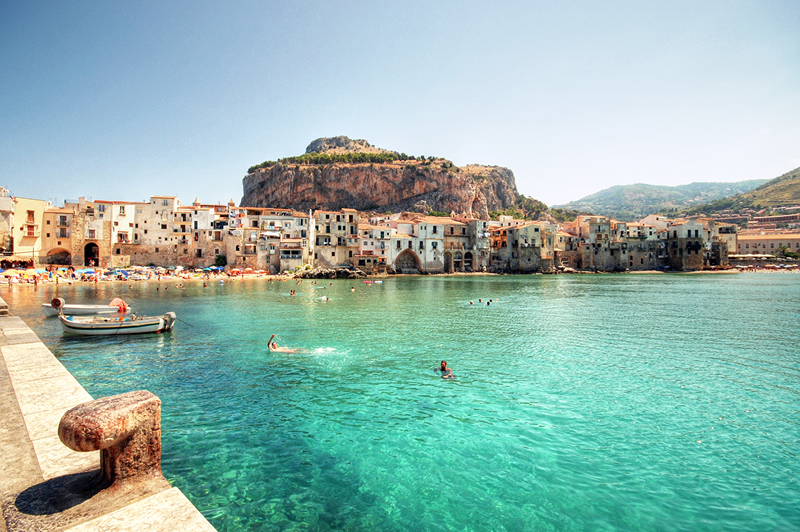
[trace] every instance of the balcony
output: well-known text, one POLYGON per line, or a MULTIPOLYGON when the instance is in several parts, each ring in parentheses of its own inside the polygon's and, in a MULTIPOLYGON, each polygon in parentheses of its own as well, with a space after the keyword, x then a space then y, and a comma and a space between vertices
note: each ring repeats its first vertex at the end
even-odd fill
POLYGON ((61 227, 65 228, 70 226, 69 222, 65 220, 57 220, 55 226, 57 227, 61 227))
POLYGON ((445 242, 444 245, 444 250, 465 250, 466 246, 462 243, 458 242, 445 242))
POLYGON ((37 230, 38 231, 27 231, 22 234, 23 239, 24 238, 39 238, 41 233, 37 230))

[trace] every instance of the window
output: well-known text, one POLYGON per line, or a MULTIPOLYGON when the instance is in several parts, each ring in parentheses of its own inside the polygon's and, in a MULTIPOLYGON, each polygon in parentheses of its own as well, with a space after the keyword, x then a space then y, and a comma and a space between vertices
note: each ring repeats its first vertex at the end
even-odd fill
POLYGON ((353 252, 351 251, 349 251, 349 258, 352 258, 353 254, 353 252))
POLYGON ((47 220, 46 223, 46 225, 50 225, 50 220, 47 220))
POLYGON ((117 255, 120 255, 121 254, 121 250, 122 249, 118 248, 115 250, 117 255))
POLYGON ((164 199, 162 202, 163 207, 164 206, 168 206, 168 200, 164 199))
POLYGON ((437 250, 437 244, 439 243, 435 242, 432 242, 431 244, 431 248, 435 250, 436 248, 437 250))
POLYGON ((49 238, 50 238, 50 233, 46 233, 46 237, 49 238))
POLYGON ((104 204, 100 204, 99 206, 98 204, 98 212, 105 212, 105 206, 104 204))
POLYGON ((219 249, 217 249, 215 248, 214 252, 215 256, 218 255, 219 255, 219 249))
POLYGON ((166 230, 167 228, 166 224, 161 224, 161 228, 162 230, 166 230))
POLYGON ((96 239, 96 231, 93 229, 89 229, 87 235, 88 239, 96 239))
POLYGON ((437 226, 433 226, 432 231, 433 234, 437 234, 437 228, 438 230, 437 226))
POLYGON ((125 206, 119 206, 119 214, 121 215, 125 215, 125 206))

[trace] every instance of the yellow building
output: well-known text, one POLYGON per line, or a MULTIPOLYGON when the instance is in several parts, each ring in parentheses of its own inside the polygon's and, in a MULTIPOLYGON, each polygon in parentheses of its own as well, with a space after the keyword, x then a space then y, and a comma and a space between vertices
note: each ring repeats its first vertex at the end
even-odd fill
POLYGON ((13 255, 2 257, 4 261, 24 263, 30 267, 37 267, 39 263, 39 257, 42 247, 42 226, 44 213, 50 206, 49 201, 25 198, 14 198, 14 210, 12 230, 13 246, 13 255))

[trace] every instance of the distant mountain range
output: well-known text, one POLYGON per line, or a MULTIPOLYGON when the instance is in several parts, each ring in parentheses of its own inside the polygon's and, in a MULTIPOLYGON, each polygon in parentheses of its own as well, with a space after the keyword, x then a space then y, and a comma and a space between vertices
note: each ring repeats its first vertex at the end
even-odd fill
POLYGON ((747 193, 770 182, 766 180, 748 180, 739 182, 727 183, 699 182, 677 186, 666 186, 639 184, 615 186, 566 204, 552 207, 611 217, 623 221, 634 221, 650 214, 683 212, 695 207, 740 194, 747 193))
POLYGON ((751 190, 730 197, 718 199, 709 203, 685 209, 682 214, 691 215, 697 214, 710 215, 725 210, 737 211, 749 208, 757 211, 765 208, 769 210, 778 207, 786 207, 800 204, 800 168, 796 168, 751 190))

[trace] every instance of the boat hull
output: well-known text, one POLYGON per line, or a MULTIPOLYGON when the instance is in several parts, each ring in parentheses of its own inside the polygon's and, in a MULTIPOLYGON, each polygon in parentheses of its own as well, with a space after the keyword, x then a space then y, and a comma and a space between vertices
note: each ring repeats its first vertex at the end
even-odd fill
MULTIPOLYGON (((63 307, 63 314, 70 316, 102 315, 111 314, 121 314, 118 307, 114 306, 100 305, 87 305, 65 304, 63 307)), ((53 308, 51 304, 46 303, 41 305, 48 316, 56 316, 60 314, 60 309, 53 308)), ((128 308, 125 312, 129 312, 128 308)))
POLYGON ((64 332, 79 335, 120 335, 170 332, 174 326, 175 318, 174 312, 160 317, 85 318, 70 316, 59 316, 64 332))

